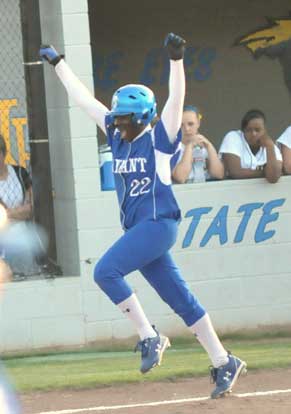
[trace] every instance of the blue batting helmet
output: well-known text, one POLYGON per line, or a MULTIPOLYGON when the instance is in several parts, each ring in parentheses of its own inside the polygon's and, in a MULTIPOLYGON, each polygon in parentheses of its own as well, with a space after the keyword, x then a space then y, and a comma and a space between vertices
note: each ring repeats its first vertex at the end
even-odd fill
POLYGON ((132 120, 138 124, 148 125, 156 115, 156 102, 155 97, 152 91, 147 87, 143 85, 135 84, 130 84, 119 88, 113 95, 112 100, 111 110, 109 114, 113 123, 115 116, 132 115, 132 120))

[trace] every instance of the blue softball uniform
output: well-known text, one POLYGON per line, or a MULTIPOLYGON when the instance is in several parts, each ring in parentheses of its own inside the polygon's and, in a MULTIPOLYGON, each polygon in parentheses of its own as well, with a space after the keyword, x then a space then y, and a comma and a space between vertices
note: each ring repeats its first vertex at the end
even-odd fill
POLYGON ((172 156, 176 151, 181 138, 181 131, 173 144, 169 140, 162 121, 158 121, 153 129, 149 128, 130 143, 121 139, 119 130, 109 125, 107 128, 107 138, 113 154, 113 170, 120 211, 120 217, 123 228, 127 230, 142 220, 164 218, 170 218, 175 220, 179 220, 181 216, 179 208, 172 191, 171 182, 171 178, 170 161, 172 156))
POLYGON ((133 292, 124 277, 129 273, 138 269, 166 303, 190 326, 204 315, 205 311, 189 290, 169 252, 176 240, 178 224, 181 216, 179 208, 172 191, 170 160, 177 149, 181 138, 181 133, 174 139, 177 130, 184 98, 184 75, 183 62, 170 60, 169 97, 161 114, 171 138, 167 134, 164 124, 160 120, 152 129, 149 124, 131 143, 121 139, 119 130, 112 125, 112 117, 106 106, 92 96, 62 59, 55 67, 56 72, 70 95, 94 120, 106 134, 113 156, 114 175, 120 210, 120 217, 125 233, 109 249, 95 266, 94 275, 95 281, 114 303, 118 304, 128 298, 133 292))
POLYGON ((159 121, 153 129, 147 128, 136 138, 130 143, 121 139, 119 130, 109 125, 107 129, 108 144, 112 147, 113 161, 113 169, 120 210, 120 217, 125 233, 109 249, 99 261, 95 267, 94 276, 95 281, 114 303, 118 304, 128 298, 133 293, 124 276, 138 269, 159 295, 185 322, 187 326, 191 326, 205 314, 205 310, 189 290, 169 252, 176 240, 179 220, 181 216, 179 208, 171 188, 171 175, 170 160, 179 145, 181 134, 179 133, 173 144, 169 140, 162 121, 159 121))

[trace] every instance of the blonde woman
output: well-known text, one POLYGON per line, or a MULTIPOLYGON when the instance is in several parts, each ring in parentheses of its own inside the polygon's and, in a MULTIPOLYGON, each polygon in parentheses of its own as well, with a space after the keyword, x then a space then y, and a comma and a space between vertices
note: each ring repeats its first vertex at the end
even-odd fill
POLYGON ((200 133, 199 130, 202 117, 197 107, 190 105, 184 106, 182 121, 182 138, 181 149, 172 159, 171 164, 173 168, 172 177, 175 183, 195 182, 195 171, 193 167, 194 157, 194 149, 197 145, 202 148, 202 153, 205 160, 205 180, 214 179, 223 179, 224 175, 224 168, 223 164, 219 158, 216 150, 210 140, 200 133))

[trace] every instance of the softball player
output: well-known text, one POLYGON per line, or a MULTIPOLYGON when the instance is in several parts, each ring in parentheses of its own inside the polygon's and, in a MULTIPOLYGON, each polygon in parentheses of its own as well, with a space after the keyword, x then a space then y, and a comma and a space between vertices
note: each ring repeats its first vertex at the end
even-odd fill
POLYGON ((158 122, 152 128, 151 123, 156 116, 156 101, 153 92, 143 85, 129 84, 120 88, 113 94, 111 110, 94 98, 73 73, 63 59, 52 46, 41 46, 40 56, 54 65, 57 74, 69 94, 95 121, 106 134, 113 156, 113 169, 120 210, 120 217, 124 233, 103 256, 96 265, 94 275, 96 283, 133 323, 140 337, 137 349, 141 351, 141 372, 145 373, 160 363, 165 350, 169 345, 169 339, 158 332, 149 322, 136 296, 125 280, 126 275, 138 269, 159 295, 181 318, 196 336, 211 358, 213 365, 212 376, 216 385, 211 397, 215 398, 231 390, 246 363, 228 353, 221 344, 214 330, 209 317, 198 300, 189 290, 169 252, 176 240, 178 225, 181 215, 171 187, 170 159, 177 149, 181 138, 180 129, 185 91, 185 78, 183 64, 185 41, 171 32, 165 39, 165 45, 170 61, 169 95, 158 122))

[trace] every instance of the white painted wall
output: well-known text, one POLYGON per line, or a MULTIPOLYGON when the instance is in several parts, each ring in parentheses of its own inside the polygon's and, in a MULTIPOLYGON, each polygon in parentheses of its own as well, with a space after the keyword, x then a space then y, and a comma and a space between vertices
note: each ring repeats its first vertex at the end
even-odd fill
MULTIPOLYGON (((124 338, 135 334, 130 324, 95 285, 92 276, 95 262, 121 233, 119 224, 117 200, 114 192, 100 192, 95 125, 68 99, 53 70, 49 65, 45 65, 46 90, 49 124, 49 133, 55 204, 56 229, 58 256, 66 276, 53 280, 15 282, 7 285, 6 293, 0 307, 0 351, 33 349, 42 347, 84 344, 101 339, 124 338)), ((290 251, 291 245, 291 177, 283 177, 277 185, 268 184, 264 179, 214 182, 201 184, 175 186, 175 191, 182 210, 183 218, 180 228, 180 235, 173 253, 189 284, 209 311, 218 329, 222 331, 257 327, 261 325, 290 323, 291 307, 290 251), (250 218, 244 239, 239 243, 232 242, 244 214, 236 212, 241 205, 253 202, 267 203, 282 198, 286 199, 282 205, 272 210, 279 213, 276 220, 266 225, 265 231, 274 230, 273 236, 267 240, 259 243, 254 242, 254 234, 262 215, 262 209, 256 210, 250 218), (218 236, 213 236, 204 247, 199 247, 200 242, 215 216, 222 206, 229 206, 227 222, 228 241, 221 246, 218 236), (192 218, 185 218, 186 213, 197 207, 212 207, 211 211, 201 219, 190 245, 186 248, 181 247, 192 218)), ((82 80, 93 90, 87 11, 87 0, 40 0, 43 36, 43 43, 51 43, 61 52, 65 52, 67 61, 82 80)), ((150 319, 160 330, 171 335, 181 334, 186 331, 182 323, 143 280, 136 272, 128 277, 137 293, 150 319)))
MULTIPOLYGON (((69 99, 54 70, 50 65, 44 65, 45 75, 47 111, 48 115, 49 143, 51 162, 52 184, 55 192, 54 211, 56 226, 56 236, 58 260, 65 274, 79 275, 80 271, 79 256, 89 242, 91 234, 87 234, 79 220, 80 216, 79 203, 83 204, 85 199, 89 207, 98 200, 99 176, 98 166, 96 131, 96 125, 69 99)), ((64 53, 67 61, 74 70, 76 74, 92 92, 93 90, 92 66, 88 17, 87 0, 53 0, 49 1, 39 0, 40 8, 42 39, 42 44, 52 44, 60 53, 64 53)))
MULTIPOLYGON (((173 254, 192 290, 196 293, 211 315, 218 330, 225 331, 259 327, 272 324, 278 325, 291 323, 291 282, 290 271, 291 227, 291 196, 290 191, 291 177, 282 177, 278 184, 268 184, 264 179, 214 182, 199 184, 175 186, 175 192, 182 209, 183 219, 180 226, 179 238, 173 250, 173 254), (257 210, 250 218, 243 241, 233 244, 233 239, 244 214, 236 212, 242 204, 253 202, 267 203, 281 198, 286 199, 282 205, 273 209, 272 213, 278 213, 277 219, 267 224, 264 231, 274 230, 273 236, 265 241, 255 244, 254 235, 262 214, 262 209, 257 210), (218 236, 213 236, 205 247, 199 247, 200 241, 220 208, 225 205, 230 206, 227 220, 228 240, 224 245, 220 245, 218 236), (213 211, 201 219, 191 244, 186 248, 181 248, 191 220, 184 217, 188 211, 198 207, 213 207, 213 211)), ((125 338, 135 334, 130 324, 102 292, 94 284, 92 275, 95 263, 121 232, 118 220, 118 207, 114 192, 99 192, 99 202, 86 207, 86 200, 77 202, 80 244, 80 276, 8 284, 0 310, 1 350, 26 349, 51 346, 84 344, 101 339, 125 338), (86 247, 82 240, 90 240, 86 247)), ((136 272, 129 276, 129 280, 137 293, 150 319, 162 331, 171 335, 182 334, 186 332, 183 324, 136 272)))

